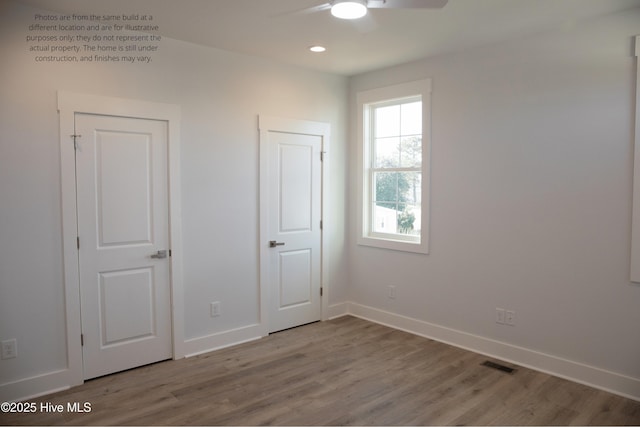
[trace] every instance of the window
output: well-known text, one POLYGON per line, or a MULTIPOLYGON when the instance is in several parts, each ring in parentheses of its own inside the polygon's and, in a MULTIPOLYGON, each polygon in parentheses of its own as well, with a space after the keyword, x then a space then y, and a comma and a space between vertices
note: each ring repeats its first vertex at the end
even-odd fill
POLYGON ((357 93, 358 108, 359 170, 359 244, 413 252, 428 253, 429 126, 430 108, 430 79, 357 93))

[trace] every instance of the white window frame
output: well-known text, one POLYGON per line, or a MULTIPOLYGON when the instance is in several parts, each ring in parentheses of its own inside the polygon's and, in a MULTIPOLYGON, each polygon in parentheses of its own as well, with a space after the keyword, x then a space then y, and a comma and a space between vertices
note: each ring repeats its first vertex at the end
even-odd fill
POLYGON ((393 250, 429 254, 430 169, 431 89, 431 78, 417 81, 359 92, 356 96, 357 110, 358 170, 358 181, 357 244, 393 250), (422 158, 421 229, 419 241, 409 236, 383 234, 374 232, 371 228, 371 200, 372 194, 370 178, 370 170, 372 163, 372 154, 370 134, 369 112, 370 106, 420 96, 422 101, 422 158))
POLYGON ((636 75, 635 119, 634 162, 634 167, 632 201, 632 218, 631 245, 630 282, 640 283, 640 34, 635 39, 636 75))

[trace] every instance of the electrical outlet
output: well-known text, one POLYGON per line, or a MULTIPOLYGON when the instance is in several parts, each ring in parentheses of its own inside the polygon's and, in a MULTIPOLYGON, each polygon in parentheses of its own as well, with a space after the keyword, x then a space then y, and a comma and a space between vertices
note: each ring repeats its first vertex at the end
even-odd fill
POLYGON ((221 311, 220 302, 219 302, 215 301, 217 302, 211 302, 210 307, 210 313, 211 317, 217 317, 221 315, 221 311))
POLYGON ((496 308, 495 318, 495 322, 499 324, 505 324, 506 322, 506 310, 501 308, 496 308))
POLYGON ((395 299, 396 297, 396 286, 392 285, 389 285, 387 289, 387 297, 390 299, 395 299))
POLYGON ((1 342, 1 360, 16 358, 17 356, 17 339, 10 339, 1 342))
POLYGON ((516 315, 515 311, 509 310, 507 310, 506 313, 505 319, 505 323, 510 326, 515 326, 516 324, 516 315))

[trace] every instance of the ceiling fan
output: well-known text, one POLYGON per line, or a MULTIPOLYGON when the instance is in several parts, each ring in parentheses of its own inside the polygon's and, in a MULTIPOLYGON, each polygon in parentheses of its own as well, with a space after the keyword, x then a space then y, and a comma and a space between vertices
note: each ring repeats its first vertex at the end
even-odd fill
POLYGON ((359 19, 367 14, 368 9, 380 8, 387 9, 397 9, 442 8, 447 4, 448 0, 332 0, 330 1, 308 9, 308 11, 318 11, 330 9, 333 16, 343 19, 359 19))

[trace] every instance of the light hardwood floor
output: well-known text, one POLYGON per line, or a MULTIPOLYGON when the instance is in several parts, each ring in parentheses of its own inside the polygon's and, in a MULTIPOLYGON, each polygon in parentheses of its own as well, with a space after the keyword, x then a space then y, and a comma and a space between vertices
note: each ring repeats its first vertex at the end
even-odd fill
POLYGON ((32 400, 39 405, 43 402, 66 405, 75 402, 91 402, 91 412, 76 414, 0 414, 1 424, 12 425, 422 425, 640 425, 640 403, 582 385, 516 366, 517 372, 509 374, 480 365, 487 357, 356 318, 348 316, 330 321, 312 324, 274 334, 260 340, 187 359, 164 362, 93 380, 73 389, 32 400))

